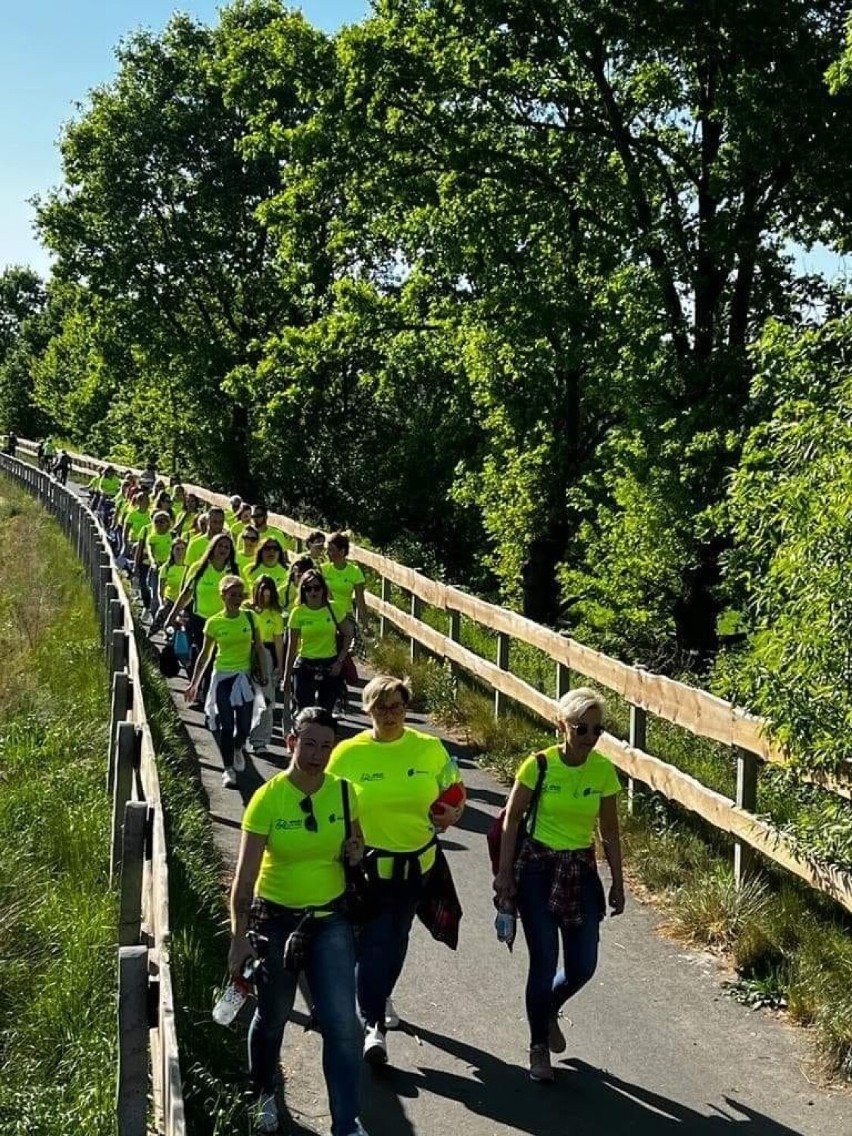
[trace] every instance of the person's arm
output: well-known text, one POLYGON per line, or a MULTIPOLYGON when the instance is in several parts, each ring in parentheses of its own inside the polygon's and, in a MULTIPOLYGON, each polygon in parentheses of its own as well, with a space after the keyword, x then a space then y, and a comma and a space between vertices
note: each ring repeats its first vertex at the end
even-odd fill
POLYGON ((231 938, 228 961, 229 972, 234 976, 240 972, 247 959, 253 956, 254 952, 247 937, 248 924, 254 888, 267 842, 267 836, 243 831, 236 870, 230 896, 231 938))
POLYGON ((168 628, 173 623, 177 616, 187 605, 192 597, 194 585, 194 576, 191 576, 182 589, 170 612, 164 628, 168 628))
POLYGON ((430 812, 430 820, 437 829, 442 832, 454 825, 458 824, 464 812, 466 800, 466 790, 463 782, 457 781, 458 785, 463 795, 458 805, 454 805, 442 802, 440 803, 441 812, 430 812))
POLYGON ((188 702, 195 701, 199 687, 213 654, 216 644, 215 640, 210 636, 205 634, 202 650, 196 662, 191 680, 185 692, 185 697, 188 702))
POLYGON ((533 790, 516 780, 511 791, 505 813, 501 843, 499 869, 493 883, 494 889, 500 898, 512 899, 516 890, 513 867, 520 825, 532 801, 533 790))
POLYGON ((281 685, 282 691, 286 693, 289 691, 289 685, 295 660, 297 656, 302 633, 297 628, 290 628, 288 634, 288 641, 286 658, 281 685))
POLYGON ((358 621, 362 629, 366 632, 368 625, 368 611, 365 598, 365 583, 359 583, 354 586, 355 607, 358 621))
POLYGON ((612 882, 609 894, 609 903, 612 915, 618 915, 624 911, 625 903, 621 848, 616 795, 602 797, 598 823, 598 828, 605 855, 611 872, 612 882))
POLYGON ((335 662, 330 669, 332 675, 339 675, 344 661, 349 652, 354 637, 353 630, 352 620, 348 616, 338 623, 338 628, 340 635, 340 644, 335 662))

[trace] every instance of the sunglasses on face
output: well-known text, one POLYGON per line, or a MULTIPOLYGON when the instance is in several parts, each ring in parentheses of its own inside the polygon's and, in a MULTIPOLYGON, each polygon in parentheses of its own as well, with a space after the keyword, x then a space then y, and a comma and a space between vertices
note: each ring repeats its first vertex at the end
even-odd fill
POLYGON ((256 543, 259 538, 257 535, 247 535, 245 533, 243 538, 245 543, 256 543))
POLYGON ((589 735, 590 729, 596 738, 602 736, 605 728, 600 724, 590 727, 587 723, 579 722, 581 723, 569 723, 570 727, 578 736, 583 737, 589 735))
POLYGON ((299 806, 305 815, 304 827, 307 831, 315 833, 318 831, 318 823, 314 811, 312 799, 310 796, 306 796, 299 802, 299 806))

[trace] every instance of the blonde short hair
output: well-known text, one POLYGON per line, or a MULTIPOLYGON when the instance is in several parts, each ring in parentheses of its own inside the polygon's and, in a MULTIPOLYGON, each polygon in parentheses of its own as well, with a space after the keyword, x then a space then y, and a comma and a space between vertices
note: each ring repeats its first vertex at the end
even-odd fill
POLYGON ((237 585, 241 586, 245 591, 245 581, 239 576, 234 574, 230 574, 224 576, 220 582, 218 588, 220 596, 224 596, 227 591, 237 585))
POLYGON ((606 711, 606 705, 601 693, 590 687, 581 687, 569 691, 559 700, 557 710, 557 723, 576 723, 589 709, 598 708, 603 718, 606 711))
POLYGON ((362 705, 365 712, 369 714, 379 701, 384 697, 391 694, 399 693, 406 706, 411 702, 411 688, 409 679, 384 674, 380 674, 373 677, 364 687, 362 695, 362 705))

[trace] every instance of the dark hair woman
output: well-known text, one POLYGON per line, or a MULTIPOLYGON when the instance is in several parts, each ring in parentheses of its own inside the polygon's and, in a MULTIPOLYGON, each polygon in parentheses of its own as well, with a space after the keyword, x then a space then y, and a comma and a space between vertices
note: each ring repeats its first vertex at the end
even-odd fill
POLYGON ((209 540, 205 553, 196 564, 187 566, 183 588, 166 621, 166 626, 172 624, 177 616, 187 605, 191 604, 188 629, 189 638, 196 658, 202 649, 204 636, 204 627, 206 620, 217 614, 222 607, 219 585, 226 575, 238 575, 233 541, 229 534, 222 533, 209 540))
POLYGON ((276 694, 284 668, 284 621, 275 582, 271 576, 263 575, 257 579, 251 599, 251 606, 264 648, 264 692, 265 708, 259 720, 252 730, 247 748, 257 756, 264 756, 272 740, 276 694))
POLYGON ((342 604, 332 599, 324 579, 315 568, 304 573, 299 583, 298 602, 290 613, 288 621, 288 647, 281 689, 288 695, 292 677, 292 696, 296 710, 312 705, 320 705, 331 711, 343 691, 341 670, 351 642, 352 634, 351 623, 342 604))

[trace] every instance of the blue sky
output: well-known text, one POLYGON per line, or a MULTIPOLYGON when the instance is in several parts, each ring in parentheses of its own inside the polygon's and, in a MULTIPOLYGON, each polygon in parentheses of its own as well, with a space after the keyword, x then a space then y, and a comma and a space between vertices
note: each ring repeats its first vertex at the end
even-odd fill
MULTIPOLYGON (((30 264, 45 275, 50 261, 32 233, 33 210, 26 201, 61 181, 57 141, 62 123, 74 116, 74 104, 84 100, 89 90, 115 74, 114 46, 130 31, 138 27, 161 29, 174 10, 181 10, 212 24, 221 5, 210 0, 61 0, 0 0, 0 269, 10 263, 30 264)), ((311 22, 329 31, 360 19, 368 12, 368 0, 303 0, 299 6, 311 22)))
MULTIPOLYGON (((89 89, 111 78, 115 71, 114 46, 134 27, 162 28, 175 8, 212 23, 221 4, 209 0, 96 0, 0 0, 0 267, 14 263, 29 264, 46 275, 50 261, 32 232, 33 211, 27 200, 61 181, 57 141, 62 123, 75 115, 75 103, 83 102, 89 89)), ((299 6, 313 23, 329 31, 360 19, 369 11, 369 0, 303 0, 299 6)), ((801 250, 797 258, 804 269, 833 275, 846 270, 848 258, 838 258, 823 248, 807 253, 801 250)))

